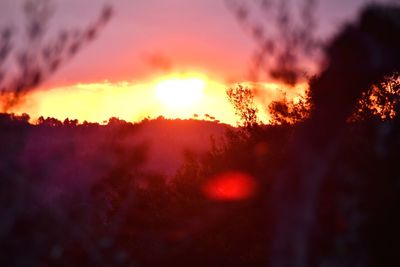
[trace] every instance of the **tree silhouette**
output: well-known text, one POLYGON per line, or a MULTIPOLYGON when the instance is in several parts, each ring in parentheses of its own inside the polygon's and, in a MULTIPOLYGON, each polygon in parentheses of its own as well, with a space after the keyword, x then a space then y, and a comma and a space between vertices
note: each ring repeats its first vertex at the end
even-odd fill
POLYGON ((257 116, 258 111, 254 103, 254 95, 251 89, 248 87, 239 84, 235 87, 231 87, 226 91, 228 98, 230 102, 233 106, 235 110, 235 114, 241 119, 240 123, 246 128, 251 128, 256 126, 259 122, 257 116))
POLYGON ((319 57, 322 51, 322 43, 315 34, 315 30, 318 24, 315 14, 315 10, 318 2, 314 0, 307 0, 297 1, 296 5, 290 1, 268 0, 253 1, 233 0, 225 0, 227 5, 247 33, 252 37, 258 48, 254 54, 250 71, 250 78, 255 81, 260 76, 266 73, 272 78, 291 85, 295 84, 300 80, 306 78, 308 70, 306 66, 306 62, 311 62, 319 57), (256 14, 261 12, 261 18, 265 20, 258 19, 256 14))
POLYGON ((0 42, 0 91, 3 102, 3 111, 7 111, 18 103, 24 95, 38 86, 58 69, 63 64, 76 54, 81 48, 96 37, 98 33, 110 19, 113 11, 111 6, 105 6, 102 10, 99 16, 91 25, 84 29, 64 30, 60 30, 57 37, 50 41, 45 41, 44 37, 47 30, 53 9, 50 0, 27 0, 23 8, 24 14, 26 21, 25 36, 27 45, 19 49, 14 43, 17 34, 12 28, 6 27, 1 31, 0 42))
POLYGON ((311 262, 313 229, 317 226, 317 202, 330 167, 337 152, 337 145, 343 134, 347 119, 350 115, 363 91, 367 90, 372 84, 381 81, 384 76, 400 69, 400 54, 398 48, 400 44, 399 26, 400 10, 399 6, 375 5, 369 5, 361 13, 359 21, 343 29, 333 40, 325 52, 330 62, 320 76, 310 82, 310 92, 313 108, 308 123, 296 133, 296 138, 293 143, 292 155, 287 160, 293 164, 276 179, 275 189, 271 201, 278 204, 274 210, 276 218, 272 251, 272 266, 309 266, 311 262), (297 187, 292 187, 295 182, 297 187))
POLYGON ((354 113, 350 119, 350 121, 359 121, 372 119, 377 118, 385 121, 390 120, 399 119, 400 98, 400 78, 399 73, 395 73, 386 77, 383 81, 373 85, 366 91, 362 93, 362 95, 357 105, 354 113))
POLYGON ((286 97, 286 94, 283 95, 283 99, 276 101, 271 102, 268 107, 268 110, 271 117, 269 123, 273 125, 277 125, 294 124, 302 122, 308 118, 311 111, 311 102, 308 96, 308 90, 304 96, 299 96, 296 98, 289 101, 286 97))
POLYGON ((312 116, 321 120, 330 121, 331 127, 336 127, 338 123, 343 123, 353 110, 358 98, 360 98, 363 91, 367 91, 372 84, 381 82, 385 75, 390 75, 399 69, 399 53, 397 48, 400 44, 400 37, 396 34, 400 29, 398 25, 398 16, 399 8, 396 6, 385 6, 373 5, 364 9, 358 22, 354 25, 346 27, 332 42, 327 49, 327 54, 330 59, 330 63, 326 69, 321 73, 320 77, 312 81, 310 88, 311 98, 315 108, 312 116))

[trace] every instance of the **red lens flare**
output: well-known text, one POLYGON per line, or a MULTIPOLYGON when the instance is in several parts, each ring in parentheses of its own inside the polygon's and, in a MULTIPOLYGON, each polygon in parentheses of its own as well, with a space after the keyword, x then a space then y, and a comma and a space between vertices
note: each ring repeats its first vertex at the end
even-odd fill
POLYGON ((253 177, 243 172, 228 172, 217 175, 203 185, 203 194, 210 199, 220 201, 235 201, 244 200, 249 198, 254 195, 255 191, 256 185, 255 181, 253 177))

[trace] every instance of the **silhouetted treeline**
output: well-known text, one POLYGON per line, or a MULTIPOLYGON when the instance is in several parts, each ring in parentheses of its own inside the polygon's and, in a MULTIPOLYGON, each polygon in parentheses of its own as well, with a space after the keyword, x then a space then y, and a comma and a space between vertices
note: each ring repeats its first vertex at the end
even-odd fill
MULTIPOLYGON (((57 266, 61 265, 91 266, 269 266, 271 258, 268 253, 273 238, 275 203, 271 202, 273 186, 283 170, 289 166, 288 157, 293 151, 293 136, 303 124, 266 126, 239 130, 229 129, 223 140, 214 137, 209 151, 201 156, 187 151, 183 164, 174 177, 168 179, 163 174, 143 171, 147 146, 129 141, 143 125, 127 123, 113 118, 107 126, 88 123, 80 125, 70 120, 61 122, 51 118, 39 120, 39 125, 29 125, 27 116, 17 116, 2 114, 1 119, 1 213, 1 264, 7 266, 57 266), (254 184, 247 193, 243 191, 247 182, 254 184)), ((366 266, 390 265, 397 262, 397 241, 400 236, 398 227, 399 219, 396 209, 400 203, 398 186, 399 126, 396 120, 370 119, 349 123, 336 143, 336 153, 329 163, 329 168, 317 199, 318 225, 313 231, 312 264, 345 262, 349 264, 358 261, 361 256, 366 257, 366 266)), ((174 127, 175 121, 159 120, 166 127, 174 127)), ((193 128, 192 121, 181 121, 193 128)))
POLYGON ((181 153, 186 150, 190 153, 204 153, 210 145, 209 133, 220 136, 228 126, 210 122, 167 120, 160 117, 156 120, 145 120, 135 125, 112 117, 106 125, 85 122, 80 124, 75 120, 67 119, 63 122, 53 118, 39 118, 36 125, 29 124, 29 115, 0 114, 0 150, 1 204, 1 248, 0 259, 1 265, 12 266, 27 265, 31 266, 54 265, 70 265, 79 266, 104 263, 114 265, 120 262, 126 264, 145 256, 148 247, 138 254, 132 252, 125 242, 148 242, 148 238, 156 240, 162 237, 152 231, 151 224, 163 225, 164 221, 157 221, 157 210, 143 208, 158 203, 163 204, 162 195, 167 193, 166 186, 169 175, 181 162, 181 153), (132 216, 139 218, 129 227, 125 225, 132 216), (103 255, 105 249, 109 251, 107 241, 116 249, 103 255), (143 237, 129 237, 128 232, 137 232, 143 237), (148 232, 140 230, 149 226, 148 232))
MULTIPOLYGON (((134 263, 140 266, 204 266, 204 264, 255 265, 265 262, 265 250, 267 243, 268 218, 258 210, 265 205, 265 189, 269 182, 262 178, 262 174, 277 168, 280 156, 271 154, 284 144, 290 131, 279 127, 268 127, 252 138, 235 129, 212 122, 181 121, 161 119, 134 124, 112 118, 106 126, 93 123, 78 124, 75 120, 60 121, 53 118, 40 118, 37 125, 30 124, 28 115, 2 114, 0 122, 1 134, 1 164, 2 227, 0 244, 2 253, 0 261, 3 265, 14 266, 71 265, 75 266, 96 265, 130 266, 134 263), (145 171, 143 167, 146 159, 152 157, 146 153, 150 145, 135 142, 135 136, 148 124, 164 125, 153 128, 160 139, 171 127, 176 134, 182 134, 181 128, 191 129, 203 124, 197 131, 202 129, 204 135, 209 134, 212 126, 228 132, 224 143, 216 130, 210 146, 203 142, 200 146, 207 146, 209 151, 203 154, 187 151, 182 166, 173 177, 167 177, 161 173, 145 171), (240 178, 230 182, 233 188, 213 190, 213 181, 218 181, 220 175, 226 173, 228 180, 232 174, 240 178), (244 196, 240 188, 245 182, 254 183, 256 189, 252 188, 244 196), (273 159, 269 166, 262 163, 268 159, 273 159), (211 182, 209 189, 205 189, 206 184, 211 182), (244 175, 249 181, 239 179, 244 175), (275 140, 272 144, 266 140, 275 140)), ((186 136, 180 135, 179 139, 184 142, 186 136)))

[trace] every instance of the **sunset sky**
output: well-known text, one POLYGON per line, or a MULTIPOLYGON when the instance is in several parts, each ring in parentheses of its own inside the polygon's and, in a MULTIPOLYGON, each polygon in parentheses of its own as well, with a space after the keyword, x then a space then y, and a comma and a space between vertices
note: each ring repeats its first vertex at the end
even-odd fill
MULTIPOLYGON (((225 123, 235 124, 236 118, 233 110, 226 98, 225 90, 233 82, 244 82, 249 80, 247 76, 250 60, 256 46, 251 38, 243 31, 223 0, 149 0, 143 1, 125 0, 111 1, 85 0, 54 1, 55 10, 48 33, 49 38, 61 28, 82 28, 95 19, 104 4, 111 3, 115 12, 114 16, 95 41, 91 43, 32 94, 18 107, 14 111, 18 113, 28 112, 34 119, 41 115, 55 117, 62 120, 67 117, 101 122, 112 116, 131 121, 137 121, 146 117, 156 117, 160 115, 168 117, 191 118, 195 112, 201 116, 208 114, 225 123), (189 80, 202 80, 200 88, 190 92, 198 95, 197 99, 186 99, 191 105, 174 104, 160 93, 160 86, 173 95, 166 86, 191 87, 189 80), (164 82, 171 79, 179 82, 164 82)), ((324 0, 319 3, 317 10, 319 21, 318 35, 328 38, 333 34, 333 30, 353 16, 356 11, 364 1, 332 1, 324 0)), ((19 29, 24 23, 21 8, 23 1, 3 0, 0 3, 0 25, 12 25, 19 29)), ((258 100, 262 112, 268 102, 279 96, 279 92, 286 89, 270 80, 266 80, 259 86, 265 89, 264 98, 258 100)), ((300 85, 288 94, 294 95, 302 90, 305 85, 300 85)), ((268 116, 261 114, 265 121, 268 116)))

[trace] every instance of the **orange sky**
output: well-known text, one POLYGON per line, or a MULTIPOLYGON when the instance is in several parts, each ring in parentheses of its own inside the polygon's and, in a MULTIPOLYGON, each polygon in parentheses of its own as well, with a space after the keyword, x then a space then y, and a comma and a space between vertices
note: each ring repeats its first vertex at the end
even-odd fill
MULTIPOLYGON (((159 115, 184 118, 192 117, 194 113, 211 115, 223 122, 235 124, 236 120, 233 110, 227 100, 225 91, 232 81, 241 82, 246 81, 252 54, 255 48, 254 42, 243 31, 222 0, 149 0, 143 1, 121 0, 117 1, 79 0, 53 0, 55 10, 52 22, 48 28, 48 39, 55 35, 60 28, 82 28, 94 20, 105 3, 111 3, 115 11, 115 15, 96 40, 83 49, 80 53, 43 84, 41 88, 28 95, 25 101, 13 111, 20 113, 27 111, 34 119, 41 115, 63 119, 67 117, 100 122, 114 116, 131 121, 136 121, 148 116, 155 117, 159 115), (156 95, 157 82, 164 78, 183 74, 187 78, 201 76, 205 83, 204 96, 191 106, 175 108, 167 107, 156 95)), ((333 1, 323 0, 317 10, 321 18, 319 31, 326 35, 347 18, 352 17, 362 0, 352 1, 333 1)), ((20 1, 2 0, 0 4, 0 25, 13 25, 17 28, 24 25, 20 1)), ((263 120, 268 120, 264 110, 270 101, 277 99, 284 88, 268 81, 262 84, 266 93, 264 99, 257 99, 263 120)), ((299 90, 289 90, 289 95, 295 95, 299 90)))
MULTIPOLYGON (((62 120, 66 118, 77 118, 81 123, 85 120, 99 122, 107 121, 111 117, 116 117, 129 121, 139 121, 147 117, 155 118, 161 115, 167 118, 193 118, 196 113, 199 119, 208 119, 206 114, 224 123, 235 125, 238 119, 234 114, 234 110, 227 98, 225 91, 227 87, 227 83, 211 80, 200 74, 191 73, 184 75, 172 75, 142 83, 124 81, 118 82, 82 83, 69 86, 56 87, 45 90, 38 90, 28 95, 20 105, 11 110, 17 114, 28 113, 34 121, 40 116, 56 118, 62 120), (160 97, 157 90, 163 82, 175 79, 182 80, 195 78, 204 82, 201 95, 197 96, 192 92, 188 93, 189 99, 183 98, 184 104, 160 97)), ((284 88, 279 85, 271 83, 261 83, 257 86, 264 94, 262 98, 256 98, 256 103, 259 109, 259 117, 265 122, 269 121, 266 109, 270 101, 281 99, 284 88)), ((290 91, 289 98, 303 91, 304 85, 300 85, 290 91)))

